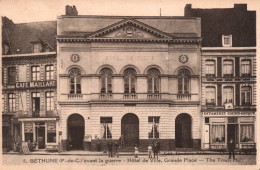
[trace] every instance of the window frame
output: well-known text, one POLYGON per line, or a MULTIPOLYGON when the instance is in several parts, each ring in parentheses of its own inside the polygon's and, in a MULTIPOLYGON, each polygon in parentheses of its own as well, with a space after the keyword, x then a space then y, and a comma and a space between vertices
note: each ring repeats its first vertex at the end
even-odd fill
POLYGON ((147 72, 147 87, 148 93, 160 93, 160 71, 156 68, 150 68, 147 72), (151 88, 149 85, 149 81, 151 81, 150 86, 151 84, 151 88), (158 90, 155 90, 156 89, 158 90))
POLYGON ((16 98, 15 93, 8 93, 8 112, 15 112, 16 110, 16 98))
POLYGON ((241 105, 243 106, 247 106, 252 104, 252 90, 251 86, 242 86, 241 89, 241 105), (245 101, 245 102, 243 102, 243 95, 244 93, 245 101), (248 88, 248 90, 245 90, 245 88, 248 88), (246 102, 247 100, 249 102, 246 102), (249 98, 248 96, 249 93, 249 98))
POLYGON ((7 81, 9 85, 11 85, 15 84, 16 80, 16 67, 12 66, 13 67, 8 67, 7 70, 7 80, 9 81, 7 81))
POLYGON ((152 128, 153 129, 149 129, 148 135, 148 139, 159 139, 160 137, 160 116, 148 116, 148 123, 149 127, 151 124, 152 128), (157 132, 157 134, 154 129, 155 129, 156 126, 157 132), (158 121, 154 120, 157 119, 158 119, 158 121), (152 121, 149 120, 153 119, 152 120, 152 121))
POLYGON ((81 81, 81 70, 77 68, 72 68, 71 70, 70 68, 69 75, 69 94, 82 94, 81 81), (73 85, 73 89, 72 87, 73 85))
POLYGON ((33 50, 33 53, 41 53, 43 51, 43 47, 41 43, 39 43, 35 42, 34 44, 33 42, 33 48, 32 46, 33 50))
POLYGON ((124 93, 127 94, 136 93, 136 88, 137 78, 137 74, 135 69, 131 68, 127 68, 124 72, 124 93), (128 89, 127 91, 127 87, 128 85, 128 89), (126 83, 127 82, 129 83, 126 83))
POLYGON ((46 111, 51 111, 55 109, 54 96, 54 94, 55 96, 54 91, 47 91, 46 93, 45 91, 45 95, 46 107, 46 111))
POLYGON ((112 133, 112 127, 113 121, 113 117, 100 117, 101 133, 101 138, 103 139, 112 139, 113 134, 112 133), (110 124, 110 128, 109 126, 110 124), (105 138, 104 137, 105 135, 105 138))
POLYGON ((222 35, 222 46, 225 47, 232 47, 232 35, 222 35), (226 43, 225 40, 228 39, 229 41, 229 43, 226 43))
POLYGON ((255 125, 252 123, 244 123, 240 124, 240 125, 239 129, 240 127, 240 132, 239 137, 240 143, 253 143, 255 142, 255 125), (246 141, 244 142, 242 139, 242 126, 252 126, 252 140, 249 142, 250 141, 246 141))
POLYGON ((33 65, 35 66, 31 66, 31 81, 40 81, 41 79, 41 71, 40 73, 41 69, 39 65, 33 65), (36 68, 36 70, 33 69, 36 68))
POLYGON ((223 94, 222 92, 223 96, 223 104, 230 103, 234 104, 235 102, 234 91, 234 87, 232 86, 224 86, 223 89, 223 94), (230 99, 228 100, 229 97, 227 96, 229 96, 227 92, 226 96, 226 100, 224 100, 225 98, 225 89, 232 89, 233 94, 232 95, 232 99, 230 99), (232 100, 231 102, 229 101, 232 100))
POLYGON ((54 80, 54 72, 55 70, 54 65, 50 64, 52 65, 46 65, 45 68, 45 80, 54 80))
POLYGON ((103 68, 102 70, 101 68, 100 75, 100 85, 101 83, 100 92, 103 93, 112 93, 113 91, 113 71, 111 69, 107 68, 103 68), (102 86, 104 85, 104 87, 102 86), (110 88, 109 86, 110 84, 110 88), (103 83, 104 81, 104 84, 103 83))
POLYGON ((224 59, 223 62, 223 70, 222 68, 223 72, 223 77, 233 77, 234 75, 234 60, 228 59, 224 59), (232 73, 227 73, 230 68, 232 69, 231 72, 232 73), (226 62, 230 62, 233 64, 228 63, 226 62))
POLYGON ((178 80, 177 87, 179 96, 180 95, 189 95, 190 93, 190 87, 191 79, 191 75, 189 70, 185 68, 183 68, 179 70, 178 73, 178 80), (181 90, 180 88, 181 86, 181 90))
POLYGON ((31 93, 31 97, 32 103, 31 101, 32 105, 31 103, 32 110, 31 108, 33 116, 38 117, 39 117, 40 113, 41 105, 41 93, 39 92, 33 92, 31 93), (39 98, 39 109, 37 113, 36 106, 36 105, 35 101, 36 103, 35 99, 38 98, 39 98))
POLYGON ((252 64, 251 60, 247 59, 243 59, 242 61, 241 59, 241 68, 240 66, 241 72, 241 76, 244 77, 248 77, 249 76, 250 77, 252 73, 252 64), (243 73, 242 71, 247 69, 243 68, 244 67, 248 66, 249 68, 249 73, 243 73), (242 62, 247 62, 248 60, 249 64, 245 64, 242 62))
POLYGON ((216 104, 216 87, 212 86, 207 86, 205 89, 205 102, 206 106, 215 106, 216 104), (214 89, 214 99, 213 97, 214 101, 212 103, 212 98, 211 100, 210 98, 211 102, 207 102, 208 97, 207 99, 207 93, 210 93, 206 91, 208 90, 206 89, 214 89))
POLYGON ((205 76, 208 77, 216 77, 216 61, 214 60, 205 60, 205 73, 206 71, 205 76), (214 69, 214 73, 213 74, 209 73, 210 71, 209 70, 213 69, 211 67, 215 68, 214 69), (212 62, 214 64, 209 64, 209 62, 212 62))

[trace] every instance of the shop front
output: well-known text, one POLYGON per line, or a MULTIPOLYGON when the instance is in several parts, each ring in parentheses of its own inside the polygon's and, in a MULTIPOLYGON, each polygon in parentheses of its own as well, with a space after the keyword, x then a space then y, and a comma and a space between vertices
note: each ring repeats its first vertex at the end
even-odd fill
POLYGON ((18 121, 20 121, 22 126, 22 141, 35 143, 34 144, 36 145, 36 150, 42 150, 40 149, 58 151, 58 142, 59 144, 58 137, 58 118, 19 118, 18 121))
POLYGON ((206 111, 202 113, 204 122, 203 127, 203 139, 202 148, 210 150, 220 150, 228 148, 228 142, 231 138, 235 141, 235 145, 236 149, 249 149, 254 150, 256 146, 255 143, 256 139, 255 132, 256 127, 255 120, 256 122, 255 115, 255 111, 206 111))

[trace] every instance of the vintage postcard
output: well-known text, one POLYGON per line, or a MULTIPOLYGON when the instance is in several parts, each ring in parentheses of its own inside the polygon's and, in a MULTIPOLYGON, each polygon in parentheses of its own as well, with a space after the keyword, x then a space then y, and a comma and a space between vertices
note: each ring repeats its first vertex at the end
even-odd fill
POLYGON ((152 1, 63 1, 44 1, 20 0, 14 1, 0 0, 1 25, 2 107, 1 125, 2 131, 2 167, 13 168, 35 166, 47 168, 65 169, 79 167, 104 168, 133 167, 148 166, 152 168, 198 168, 203 169, 206 165, 217 169, 221 164, 228 168, 248 168, 257 169, 257 136, 258 132, 257 123, 257 37, 257 1, 246 1, 242 2, 230 1, 221 2, 164 0, 152 1))

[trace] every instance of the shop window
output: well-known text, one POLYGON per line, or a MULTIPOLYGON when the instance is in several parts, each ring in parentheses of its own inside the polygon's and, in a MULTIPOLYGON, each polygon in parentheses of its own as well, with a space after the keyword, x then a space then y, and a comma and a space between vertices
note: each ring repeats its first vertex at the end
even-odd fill
POLYGON ((232 35, 222 35, 222 43, 223 47, 232 47, 232 35))
POLYGON ((111 139, 112 137, 112 132, 111 134, 112 130, 112 117, 102 117, 100 118, 101 128, 101 135, 103 139, 111 139))
POLYGON ((241 95, 242 105, 251 105, 251 87, 242 87, 241 90, 241 95))
POLYGON ((31 69, 31 77, 32 81, 39 81, 40 79, 40 66, 32 66, 31 69))
POLYGON ((241 75, 242 77, 246 77, 251 76, 251 64, 250 60, 242 60, 241 63, 241 75))
POLYGON ((155 139, 159 138, 159 125, 160 117, 158 116, 154 117, 148 117, 149 130, 148 137, 151 138, 157 138, 155 139))
POLYGON ((223 73, 224 77, 233 77, 233 61, 231 60, 224 60, 223 63, 223 73))
POLYGON ((247 124, 249 125, 240 125, 240 141, 243 142, 254 142, 254 126, 251 124, 247 124))
POLYGON ((25 122, 24 125, 25 140, 26 142, 31 141, 29 142, 33 142, 33 123, 30 122, 30 123, 25 122))
POLYGON ((215 61, 211 60, 206 60, 205 75, 208 76, 215 77, 215 61))
POLYGON ((8 67, 8 84, 15 84, 16 72, 16 68, 14 67, 8 67))
POLYGON ((130 68, 128 70, 127 68, 124 72, 124 93, 136 93, 135 82, 136 84, 136 71, 134 69, 130 68))
POLYGON ((33 117, 39 117, 40 109, 40 93, 39 92, 36 92, 32 93, 32 111, 33 117))
POLYGON ((211 142, 214 143, 224 143, 225 141, 225 125, 212 125, 211 136, 211 142))
POLYGON ((52 65, 49 65, 45 66, 45 80, 54 80, 54 66, 52 65))
POLYGON ((46 92, 46 110, 49 111, 54 110, 54 92, 52 91, 48 92, 46 92))
POLYGON ((159 79, 160 73, 157 69, 153 68, 151 69, 149 69, 147 73, 148 73, 148 79, 147 77, 148 85, 148 93, 159 93, 159 87, 160 81, 159 79))
POLYGON ((34 43, 33 46, 33 53, 38 53, 42 52, 42 48, 43 50, 41 43, 34 43))
POLYGON ((113 73, 112 70, 108 69, 109 68, 105 68, 101 70, 101 93, 112 93, 112 77, 113 73))
POLYGON ((48 122, 47 125, 47 143, 56 143, 56 122, 48 122))
POLYGON ((81 94, 81 71, 79 69, 75 68, 74 68, 69 71, 70 87, 70 94, 81 94))
POLYGON ((223 102, 226 103, 233 103, 234 99, 234 92, 233 87, 224 87, 223 92, 223 100, 224 98, 223 102))
POLYGON ((8 111, 11 112, 15 111, 15 94, 14 93, 10 93, 9 95, 8 93, 8 111))
POLYGON ((215 87, 206 87, 205 93, 206 103, 207 106, 211 106, 209 105, 215 106, 216 92, 215 87))
POLYGON ((190 84, 190 74, 189 70, 185 69, 181 69, 178 73, 178 94, 189 94, 190 84))

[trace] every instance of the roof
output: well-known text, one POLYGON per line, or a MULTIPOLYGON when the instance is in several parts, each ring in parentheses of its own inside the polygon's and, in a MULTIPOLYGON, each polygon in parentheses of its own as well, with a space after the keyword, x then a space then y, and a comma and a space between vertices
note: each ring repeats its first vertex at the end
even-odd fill
POLYGON ((14 24, 6 26, 3 26, 3 34, 5 37, 3 36, 3 42, 7 43, 8 46, 10 42, 11 50, 11 54, 23 54, 32 53, 33 42, 38 42, 43 43, 50 47, 52 51, 56 51, 56 44, 57 26, 57 22, 55 21, 45 21, 43 22, 34 22, 30 23, 14 24), (16 50, 20 49, 20 51, 19 52, 16 50), (9 30, 10 31, 5 31, 5 30, 9 30))
POLYGON ((222 35, 232 35, 232 47, 249 47, 256 46, 256 12, 247 10, 247 4, 234 4, 234 8, 206 9, 192 9, 190 3, 185 8, 185 16, 190 17, 201 17, 201 21, 202 45, 204 47, 222 47, 222 35))

